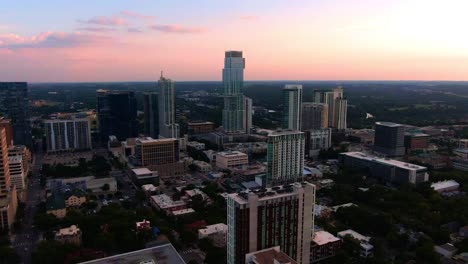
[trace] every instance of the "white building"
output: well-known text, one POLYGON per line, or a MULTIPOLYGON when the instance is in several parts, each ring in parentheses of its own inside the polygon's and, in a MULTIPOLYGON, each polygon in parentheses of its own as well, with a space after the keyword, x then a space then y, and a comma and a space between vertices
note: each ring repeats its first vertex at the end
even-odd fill
POLYGON ((350 236, 354 239, 359 241, 360 243, 361 251, 360 256, 364 258, 371 257, 373 256, 373 245, 370 244, 371 237, 361 235, 353 230, 349 229, 344 231, 338 232, 337 236, 341 238, 344 238, 349 235, 350 236))
POLYGON ((218 247, 226 247, 228 226, 226 224, 222 223, 217 223, 219 224, 209 225, 202 229, 198 229, 198 239, 208 238, 213 241, 213 244, 218 247))
POLYGON ((83 150, 92 148, 91 142, 91 130, 90 119, 87 117, 83 118, 79 118, 72 116, 67 119, 62 119, 44 120, 47 148, 47 152, 55 152, 75 150, 83 150))
POLYGON ((24 199, 23 195, 26 188, 27 187, 25 183, 26 178, 27 174, 26 176, 24 172, 23 160, 22 156, 11 156, 10 155, 9 160, 10 180, 12 185, 15 185, 17 190, 18 194, 17 193, 19 199, 24 199))
POLYGON ((431 184, 431 188, 440 193, 447 192, 455 191, 458 190, 459 186, 460 186, 459 183, 454 180, 445 180, 447 181, 442 181, 436 182, 431 184))
POLYGON ((244 121, 243 119, 245 131, 246 134, 250 134, 250 132, 252 128, 252 124, 253 108, 253 104, 252 99, 248 97, 244 97, 245 99, 245 108, 244 121))
POLYGON ((286 130, 288 131, 285 131, 274 132, 268 136, 267 145, 267 171, 266 184, 271 186, 299 181, 303 179, 304 167, 305 134, 303 132, 286 130))
POLYGON ((306 141, 306 152, 309 157, 313 158, 317 158, 319 155, 320 150, 326 150, 330 148, 331 147, 331 143, 332 129, 328 128, 324 128, 326 129, 316 129, 305 131, 306 141))
POLYGON ((187 208, 187 206, 185 202, 181 200, 176 201, 172 199, 172 198, 165 194, 161 194, 159 195, 155 195, 150 197, 150 201, 151 203, 156 209, 165 211, 168 213, 174 211, 182 210, 187 208))
POLYGON ((239 151, 226 151, 224 152, 218 152, 216 155, 216 167, 220 168, 221 169, 229 169, 236 168, 248 165, 248 155, 239 151))
POLYGON ((192 164, 194 165, 199 172, 206 173, 211 171, 212 169, 212 165, 204 161, 194 160, 192 164))
POLYGON ((163 77, 161 72, 161 75, 158 85, 159 84, 158 108, 159 120, 159 132, 160 138, 179 138, 179 126, 176 122, 175 111, 175 94, 174 81, 163 77))
POLYGON ((286 85, 283 89, 283 128, 286 129, 299 131, 301 129, 302 107, 302 85, 286 85))

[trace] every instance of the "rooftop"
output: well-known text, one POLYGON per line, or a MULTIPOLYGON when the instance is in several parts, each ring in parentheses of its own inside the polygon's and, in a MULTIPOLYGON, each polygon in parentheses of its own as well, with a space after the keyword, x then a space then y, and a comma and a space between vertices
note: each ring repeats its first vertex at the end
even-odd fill
POLYGON ((307 182, 300 183, 295 183, 284 185, 277 186, 270 188, 262 188, 251 190, 246 190, 236 193, 228 194, 228 197, 232 199, 236 202, 240 204, 244 204, 248 203, 249 195, 256 196, 258 197, 258 201, 262 201, 284 197, 293 196, 297 195, 297 190, 302 188, 307 185, 309 185, 315 188, 315 185, 307 182))
POLYGON ((340 232, 339 231, 337 235, 340 237, 344 237, 348 235, 352 236, 355 239, 360 241, 369 242, 371 238, 371 237, 364 236, 360 234, 353 230, 349 229, 347 230, 345 230, 340 232))
POLYGON ((222 223, 217 223, 219 224, 209 225, 202 229, 200 229, 197 231, 201 234, 207 235, 220 232, 227 232, 228 228, 228 227, 226 224, 222 223))
POLYGON ((303 132, 294 130, 281 130, 277 131, 273 131, 273 132, 268 135, 270 136, 276 136, 291 135, 304 134, 303 132))
POLYGON ((454 180, 444 180, 446 181, 442 181, 436 182, 431 184, 431 188, 432 188, 437 191, 438 190, 453 187, 458 187, 459 185, 459 183, 454 180))
POLYGON ((80 229, 75 225, 71 225, 70 227, 60 229, 56 234, 56 236, 68 236, 75 235, 80 233, 80 229))
POLYGON ((291 258, 286 254, 280 250, 279 245, 278 247, 270 248, 250 253, 249 254, 250 258, 250 262, 247 263, 264 264, 297 264, 297 262, 291 258))
POLYGON ((315 235, 313 238, 313 242, 317 244, 318 245, 322 245, 327 244, 333 242, 339 241, 340 239, 334 236, 330 233, 325 231, 317 231, 316 233, 315 231, 315 235))
POLYGON ((113 256, 90 261, 81 264, 113 264, 117 263, 136 264, 147 263, 170 264, 185 264, 184 260, 181 257, 172 245, 173 244, 167 244, 163 245, 140 250, 130 252, 113 256))
POLYGON ((135 175, 139 176, 137 175, 143 175, 152 174, 152 171, 147 168, 138 168, 136 169, 132 169, 132 171, 135 175))
POLYGON ((390 127, 398 127, 403 126, 403 125, 391 122, 377 122, 374 124, 378 125, 390 127))
POLYGON ((378 158, 380 157, 365 154, 361 152, 345 152, 347 153, 342 153, 339 155, 344 155, 352 157, 370 161, 384 164, 398 167, 403 169, 410 170, 425 170, 428 168, 414 164, 404 162, 396 160, 383 158, 378 158))
POLYGON ((141 137, 136 139, 137 144, 138 142, 142 144, 149 143, 157 143, 172 142, 176 140, 175 138, 170 138, 154 139, 150 137, 141 137))
POLYGON ((246 156, 248 155, 244 153, 239 151, 226 151, 224 152, 218 152, 217 155, 225 157, 234 156, 243 155, 241 156, 246 156))
POLYGON ((175 216, 182 215, 186 214, 195 213, 195 210, 191 208, 187 208, 185 209, 177 210, 170 212, 175 216))
POLYGON ((151 200, 155 203, 162 209, 170 208, 172 207, 185 205, 186 204, 183 200, 175 201, 172 198, 165 194, 159 194, 161 195, 157 195, 151 196, 151 200))

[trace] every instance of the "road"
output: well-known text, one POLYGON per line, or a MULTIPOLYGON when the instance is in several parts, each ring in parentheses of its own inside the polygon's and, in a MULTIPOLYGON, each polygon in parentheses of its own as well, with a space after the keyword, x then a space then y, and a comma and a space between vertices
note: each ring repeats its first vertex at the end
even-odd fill
POLYGON ((32 176, 28 182, 28 188, 26 196, 25 211, 20 230, 12 235, 12 243, 17 252, 20 257, 23 264, 27 264, 31 263, 31 255, 40 237, 39 233, 34 226, 34 217, 37 211, 41 198, 41 189, 39 176, 43 157, 43 153, 36 153, 34 159, 32 166, 32 176))

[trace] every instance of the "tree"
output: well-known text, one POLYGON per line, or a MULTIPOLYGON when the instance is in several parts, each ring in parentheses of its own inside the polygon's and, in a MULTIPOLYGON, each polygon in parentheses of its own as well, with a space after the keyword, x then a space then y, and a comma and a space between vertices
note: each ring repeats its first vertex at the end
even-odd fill
POLYGON ((109 184, 105 183, 107 184, 105 184, 100 188, 104 191, 109 191, 110 187, 109 184))

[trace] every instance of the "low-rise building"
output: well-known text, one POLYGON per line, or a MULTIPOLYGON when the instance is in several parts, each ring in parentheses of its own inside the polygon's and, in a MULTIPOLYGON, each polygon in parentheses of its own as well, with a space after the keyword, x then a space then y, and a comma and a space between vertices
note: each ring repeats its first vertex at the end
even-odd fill
POLYGON ((47 214, 51 214, 60 219, 65 217, 67 212, 66 209, 65 201, 62 194, 56 193, 58 194, 53 194, 48 197, 47 196, 46 205, 46 212, 47 214))
POLYGON ((311 251, 311 256, 310 263, 318 262, 331 257, 335 256, 337 252, 341 247, 342 242, 341 239, 334 236, 328 232, 324 231, 316 231, 312 239, 311 248, 310 253, 311 251))
POLYGON ((90 190, 94 193, 113 193, 117 191, 117 182, 115 178, 111 177, 97 178, 93 176, 85 176, 87 177, 65 178, 61 178, 57 179, 49 180, 47 182, 48 189, 53 190, 59 190, 64 191, 67 189, 75 189, 77 188, 83 190, 90 190))
POLYGON ((214 131, 214 123, 212 122, 189 122, 188 125, 188 130, 189 134, 203 134, 210 133, 214 131))
POLYGON ((158 195, 154 195, 150 197, 150 201, 151 203, 156 209, 164 211, 167 213, 174 211, 182 210, 187 208, 187 204, 184 201, 180 200, 176 201, 172 199, 172 198, 165 194, 162 194, 158 195))
POLYGON ((137 168, 131 170, 133 179, 140 185, 153 184, 159 184, 159 179, 158 172, 156 171, 152 171, 147 168, 137 168))
POLYGON ((211 164, 207 163, 208 162, 198 160, 194 160, 192 164, 194 165, 197 170, 198 171, 203 173, 207 173, 211 171, 212 169, 212 168, 211 164))
POLYGON ((85 203, 86 201, 86 193, 83 191, 79 189, 75 189, 71 190, 67 190, 63 195, 64 200, 66 208, 71 207, 78 207, 85 203))
POLYGON ((182 217, 193 214, 194 212, 195 214, 195 210, 191 208, 185 208, 187 209, 183 209, 172 211, 171 210, 170 215, 173 215, 175 217, 182 217))
POLYGON ((187 147, 189 147, 193 148, 197 150, 203 150, 205 149, 205 145, 206 144, 195 141, 191 141, 187 143, 187 147))
POLYGON ((350 230, 346 230, 339 232, 338 232, 337 236, 341 238, 345 238, 346 236, 350 236, 354 239, 360 242, 361 252, 360 251, 360 256, 364 258, 371 257, 373 256, 373 245, 370 244, 371 237, 365 236, 362 235, 353 230, 348 229, 350 230))
POLYGON ((228 226, 226 224, 222 223, 217 223, 219 224, 210 225, 198 230, 198 239, 208 238, 213 241, 213 244, 218 247, 224 247, 226 246, 228 226))
POLYGON ((151 222, 146 220, 145 218, 144 220, 140 222, 136 222, 136 230, 139 231, 147 230, 151 229, 151 222))
POLYGON ((434 251, 439 254, 443 257, 445 258, 449 258, 453 257, 458 250, 453 244, 447 243, 446 244, 438 245, 434 246, 434 251))
POLYGON ((202 191, 201 190, 196 188, 197 189, 187 190, 185 191, 185 195, 189 197, 190 199, 194 197, 195 196, 200 195, 202 198, 202 200, 207 201, 209 199, 208 195, 207 195, 202 191))
POLYGON ((460 185, 459 184, 459 183, 453 180, 445 180, 447 181, 442 181, 436 182, 431 184, 431 188, 440 193, 447 192, 457 191, 460 185))
POLYGON ((61 243, 73 244, 77 245, 81 245, 82 238, 82 234, 81 230, 75 225, 72 225, 72 226, 65 228, 60 229, 60 230, 55 233, 55 240, 61 243))
POLYGON ((237 151, 227 151, 225 152, 218 152, 216 155, 216 166, 221 169, 229 169, 236 168, 248 165, 248 155, 244 153, 237 151))
POLYGON ((245 263, 248 264, 297 264, 297 262, 282 251, 281 252, 280 246, 276 246, 276 247, 269 248, 249 253, 245 255, 245 263))
POLYGON ((147 185, 142 185, 141 188, 148 198, 154 195, 156 195, 159 190, 160 189, 152 184, 145 184, 147 185))

